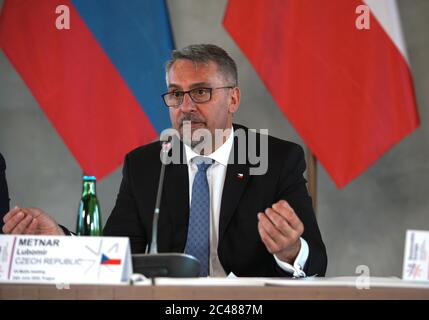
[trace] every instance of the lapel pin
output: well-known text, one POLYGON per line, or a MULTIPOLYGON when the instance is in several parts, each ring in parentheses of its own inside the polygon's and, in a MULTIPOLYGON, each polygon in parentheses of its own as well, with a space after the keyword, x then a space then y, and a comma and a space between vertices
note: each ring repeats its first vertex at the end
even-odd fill
POLYGON ((242 179, 244 178, 244 175, 242 173, 238 173, 237 176, 237 178, 242 179))

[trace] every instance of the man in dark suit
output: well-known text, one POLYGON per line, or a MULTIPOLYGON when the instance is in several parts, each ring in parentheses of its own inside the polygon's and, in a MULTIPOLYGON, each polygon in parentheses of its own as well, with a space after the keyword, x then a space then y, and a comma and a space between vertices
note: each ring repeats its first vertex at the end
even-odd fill
POLYGON ((1 229, 3 226, 3 217, 9 210, 9 200, 10 202, 8 191, 5 172, 6 168, 6 164, 4 159, 1 153, 0 154, 0 233, 2 233, 1 229))
MULTIPOLYGON (((238 276, 283 276, 288 274, 278 266, 272 254, 261 240, 258 229, 258 212, 262 212, 273 204, 283 199, 293 208, 305 227, 301 236, 308 243, 309 255, 303 270, 308 275, 324 275, 326 264, 326 255, 303 176, 305 168, 304 155, 301 147, 293 143, 280 140, 273 137, 268 137, 269 160, 267 171, 264 175, 250 175, 249 170, 253 165, 248 160, 244 163, 238 162, 239 137, 234 138, 234 161, 230 161, 226 171, 221 202, 217 252, 225 274, 233 273, 238 276)), ((115 207, 105 226, 104 235, 120 235, 130 237, 133 252, 145 252, 145 248, 150 242, 152 220, 161 163, 159 157, 161 147, 159 141, 137 149, 127 155, 123 170, 123 178, 115 207)), ((188 165, 186 163, 166 166, 163 195, 160 211, 158 248, 160 252, 185 252, 190 207, 188 165)), ((251 133, 247 128, 234 124, 234 132, 241 130, 248 135, 255 135, 254 139, 246 139, 245 144, 249 145, 249 140, 260 141, 259 134, 251 133)), ((296 255, 290 261, 292 265, 296 255)))
MULTIPOLYGON (((187 252, 198 257, 202 265, 201 275, 225 276, 231 273, 237 276, 286 276, 325 275, 327 261, 326 254, 303 177, 305 166, 304 155, 301 147, 293 143, 253 133, 246 128, 232 123, 232 119, 240 104, 240 90, 237 84, 237 71, 235 63, 223 49, 212 45, 193 45, 173 52, 172 58, 167 64, 167 78, 168 92, 162 96, 169 110, 172 125, 180 139, 174 140, 172 152, 179 150, 184 160, 167 165, 161 206, 158 235, 159 252, 187 252), (255 174, 254 163, 248 157, 251 148, 267 160, 267 167, 263 174, 255 174), (238 138, 240 133, 244 140, 238 138)), ((161 145, 157 142, 138 148, 127 155, 124 163, 123 177, 115 207, 105 226, 104 235, 127 236, 131 239, 132 252, 144 252, 151 236, 152 219, 159 177, 161 145)), ((61 234, 61 230, 55 222, 40 210, 16 208, 8 213, 4 232, 37 233, 44 227, 44 233, 61 234)))

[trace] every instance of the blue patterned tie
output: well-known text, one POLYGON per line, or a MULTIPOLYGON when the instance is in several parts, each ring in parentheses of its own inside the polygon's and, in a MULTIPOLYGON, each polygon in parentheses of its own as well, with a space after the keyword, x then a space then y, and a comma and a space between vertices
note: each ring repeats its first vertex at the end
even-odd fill
POLYGON ((209 238, 210 216, 210 195, 206 171, 214 161, 209 158, 199 157, 195 157, 192 161, 197 164, 198 170, 195 176, 192 187, 192 195, 188 229, 187 241, 186 245, 185 252, 197 258, 200 263, 200 276, 207 276, 209 272, 209 238))

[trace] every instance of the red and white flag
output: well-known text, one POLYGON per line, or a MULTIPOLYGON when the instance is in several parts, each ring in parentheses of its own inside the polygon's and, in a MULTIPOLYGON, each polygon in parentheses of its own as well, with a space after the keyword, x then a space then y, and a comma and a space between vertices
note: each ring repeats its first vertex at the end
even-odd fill
POLYGON ((279 107, 340 188, 344 186, 364 171, 394 145, 418 127, 419 121, 411 74, 401 30, 396 4, 394 0, 333 0, 325 1, 303 0, 229 0, 224 19, 224 25, 260 76, 279 107))

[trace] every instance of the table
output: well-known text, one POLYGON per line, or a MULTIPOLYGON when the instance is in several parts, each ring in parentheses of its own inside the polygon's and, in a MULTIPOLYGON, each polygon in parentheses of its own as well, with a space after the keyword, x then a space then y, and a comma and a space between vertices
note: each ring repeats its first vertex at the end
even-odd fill
POLYGON ((360 289, 356 287, 358 278, 347 277, 349 278, 327 278, 307 280, 264 279, 248 278, 241 278, 229 281, 228 279, 218 280, 213 278, 209 281, 202 279, 156 279, 140 285, 71 285, 67 288, 58 288, 53 284, 22 284, 0 283, 0 299, 97 299, 120 300, 126 299, 135 300, 255 300, 320 299, 429 299, 429 283, 421 283, 409 282, 398 279, 382 278, 370 278, 369 289, 360 289))

